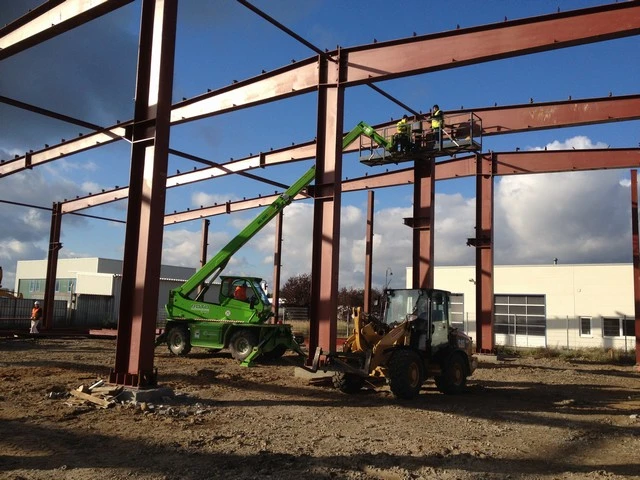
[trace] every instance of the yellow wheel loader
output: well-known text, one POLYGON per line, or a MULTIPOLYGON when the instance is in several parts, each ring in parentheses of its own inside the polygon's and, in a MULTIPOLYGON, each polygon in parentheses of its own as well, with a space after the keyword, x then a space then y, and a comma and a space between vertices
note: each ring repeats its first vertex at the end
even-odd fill
POLYGON ((425 380, 430 377, 434 378, 438 390, 447 394, 461 393, 465 390, 467 377, 477 368, 477 358, 473 354, 473 343, 471 338, 450 324, 450 293, 442 290, 428 289, 392 289, 384 291, 383 308, 380 317, 362 314, 359 307, 353 311, 354 330, 344 344, 342 352, 332 353, 323 356, 321 352, 317 352, 314 363, 322 361, 320 369, 334 372, 333 385, 344 393, 352 394, 358 392, 369 377, 385 377, 392 393, 397 399, 410 399, 417 396, 425 380))

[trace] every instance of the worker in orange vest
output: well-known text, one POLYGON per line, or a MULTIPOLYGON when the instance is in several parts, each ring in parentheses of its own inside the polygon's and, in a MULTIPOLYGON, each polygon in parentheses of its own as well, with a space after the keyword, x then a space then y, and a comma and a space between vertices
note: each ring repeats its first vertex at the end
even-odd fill
POLYGON ((42 317, 42 310, 39 301, 35 301, 32 309, 31 318, 31 323, 30 334, 38 334, 41 321, 42 317))

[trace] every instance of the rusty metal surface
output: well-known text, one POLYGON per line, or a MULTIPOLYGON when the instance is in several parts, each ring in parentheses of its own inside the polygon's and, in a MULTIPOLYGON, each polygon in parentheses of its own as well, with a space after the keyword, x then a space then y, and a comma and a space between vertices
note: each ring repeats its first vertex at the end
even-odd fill
MULTIPOLYGON (((474 109, 483 120, 484 136, 580 125, 634 120, 640 118, 640 94, 616 97, 602 97, 571 101, 549 102, 541 104, 526 104, 474 109)), ((177 186, 223 176, 231 172, 239 172, 251 169, 315 158, 315 140, 289 147, 285 147, 225 163, 218 167, 206 168, 169 177, 168 187, 177 186)), ((34 166, 45 163, 122 139, 126 134, 125 128, 129 123, 109 127, 95 133, 90 133, 74 139, 69 139, 63 144, 46 148, 31 153, 30 164, 34 166)), ((27 168, 25 155, 16 159, 0 163, 0 177, 21 171, 27 168)), ((94 195, 90 206, 113 201, 110 191, 103 195, 94 195)), ((396 123, 388 122, 374 127, 380 131, 396 123)), ((358 151, 358 144, 353 144, 343 152, 358 151)), ((453 110, 446 113, 456 116, 468 110, 453 110)))
POLYGON ((384 80, 397 77, 459 67, 466 65, 582 44, 634 35, 640 33, 640 5, 636 2, 627 2, 500 23, 416 37, 343 50, 348 57, 347 84, 356 84, 375 80, 384 80))
MULTIPOLYGON (((640 148, 624 149, 551 151, 519 152, 495 152, 496 164, 496 176, 503 175, 590 170, 640 167, 640 148)), ((165 224, 179 223, 201 218, 266 206, 274 201, 279 195, 270 195, 192 210, 170 213, 165 216, 165 224)), ((413 167, 399 170, 345 180, 342 183, 342 192, 351 192, 413 184, 414 180, 413 167)), ((476 176, 476 155, 457 159, 435 163, 436 180, 444 180, 472 176, 476 176)), ((294 201, 308 199, 306 195, 301 194, 295 197, 294 201)), ((73 205, 85 202, 89 199, 83 199, 68 202, 73 205)), ((63 212, 76 210, 63 209, 63 212)))
POLYGON ((315 185, 317 193, 314 200, 311 297, 309 351, 311 356, 306 360, 311 363, 317 346, 321 347, 324 351, 333 351, 336 345, 337 329, 337 302, 338 282, 342 163, 342 141, 345 88, 329 83, 335 75, 344 76, 345 65, 341 59, 337 68, 330 62, 325 59, 320 59, 320 69, 318 79, 317 140, 316 173, 315 185))
MULTIPOLYGON (((627 95, 549 102, 474 109, 472 111, 482 119, 483 136, 490 136, 499 134, 514 133, 564 127, 605 123, 621 121, 636 120, 640 118, 640 95, 627 95)), ((452 113, 458 114, 464 111, 456 111, 452 113)))
POLYGON ((635 320, 634 324, 635 328, 635 339, 636 367, 640 367, 640 245, 638 221, 638 193, 637 170, 631 170, 631 212, 632 234, 633 271, 634 307, 635 320))
POLYGON ((372 284, 373 247, 374 223, 374 202, 375 192, 371 190, 367 192, 367 216, 365 234, 365 255, 364 278, 364 302, 363 309, 364 313, 370 313, 372 304, 371 292, 372 284))
POLYGON ((177 0, 143 0, 136 96, 130 181, 130 194, 128 206, 123 268, 122 291, 119 313, 115 366, 110 375, 115 383, 145 387, 156 385, 156 373, 153 366, 155 332, 160 273, 170 126, 169 117, 171 106, 177 13, 177 0))
POLYGON ((90 2, 83 0, 49 0, 13 22, 0 29, 0 60, 4 59, 74 28, 119 8, 134 0, 94 0, 90 2))
POLYGON ((575 171, 603 169, 631 168, 640 166, 640 149, 593 149, 589 150, 564 150, 517 152, 496 152, 496 166, 495 174, 499 176, 505 175, 575 171))
POLYGON ((275 232, 274 259, 273 284, 272 285, 272 308, 275 320, 277 323, 279 316, 280 285, 281 279, 281 273, 282 241, 283 217, 283 211, 280 211, 276 217, 275 232))
POLYGON ((494 286, 493 279, 494 275, 493 232, 494 205, 493 190, 493 176, 495 159, 490 153, 489 155, 478 155, 476 183, 476 236, 475 240, 476 256, 476 273, 475 277, 476 289, 476 348, 478 352, 492 353, 494 349, 494 325, 493 321, 494 309, 494 286))
POLYGON ((412 284, 413 288, 433 288, 434 282, 434 241, 435 229, 433 228, 435 220, 435 160, 416 162, 414 169, 413 218, 404 220, 413 230, 413 246, 412 263, 413 269, 412 284))
POLYGON ((54 304, 56 288, 58 253, 62 246, 60 242, 61 234, 61 225, 62 219, 61 204, 54 202, 51 213, 51 217, 50 236, 48 249, 46 273, 44 298, 43 313, 43 330, 50 330, 53 325, 54 304))

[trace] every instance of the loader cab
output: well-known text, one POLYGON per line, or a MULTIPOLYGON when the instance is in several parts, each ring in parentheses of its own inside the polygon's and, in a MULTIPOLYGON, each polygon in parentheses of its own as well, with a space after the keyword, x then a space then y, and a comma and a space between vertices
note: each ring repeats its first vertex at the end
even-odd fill
POLYGON ((412 336, 411 342, 413 347, 423 351, 430 350, 431 355, 435 355, 449 344, 449 327, 450 295, 448 291, 429 289, 395 289, 385 291, 385 304, 382 317, 384 322, 391 327, 408 320, 411 324, 412 336))

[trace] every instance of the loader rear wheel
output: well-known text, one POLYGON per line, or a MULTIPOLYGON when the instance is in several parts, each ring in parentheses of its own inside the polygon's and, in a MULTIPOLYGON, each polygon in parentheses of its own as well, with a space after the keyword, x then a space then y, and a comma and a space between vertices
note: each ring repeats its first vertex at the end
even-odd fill
POLYGON ((235 332, 231 337, 229 344, 229 348, 233 358, 239 361, 243 361, 250 355, 254 348, 258 343, 256 334, 254 332, 247 329, 242 329, 235 332))
POLYGON ((459 354, 454 354, 443 368, 443 374, 435 378, 436 386, 440 392, 447 394, 459 394, 465 391, 467 378, 467 372, 464 358, 459 354))
POLYGON ((169 331, 167 335, 167 343, 169 351, 174 355, 179 356, 185 356, 190 352, 191 348, 189 333, 186 327, 180 326, 174 326, 169 331))
POLYGON ((354 394, 361 390, 364 385, 365 378, 351 373, 337 372, 333 375, 332 380, 333 386, 337 389, 346 394, 354 394))
POLYGON ((422 360, 416 351, 410 350, 398 350, 391 355, 388 364, 388 375, 390 388, 394 396, 399 399, 411 399, 417 396, 424 381, 424 369, 422 360))

